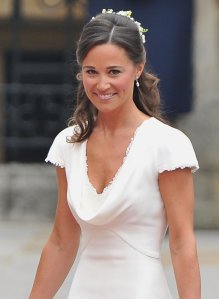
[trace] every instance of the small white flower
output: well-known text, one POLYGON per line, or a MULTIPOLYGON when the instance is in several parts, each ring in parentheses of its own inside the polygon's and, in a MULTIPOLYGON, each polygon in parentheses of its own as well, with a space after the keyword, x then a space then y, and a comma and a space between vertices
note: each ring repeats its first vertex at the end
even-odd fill
POLYGON ((141 25, 141 23, 137 21, 135 21, 136 24, 139 28, 141 25))
POLYGON ((108 10, 104 9, 102 10, 105 11, 101 13, 113 13, 113 10, 111 9, 106 9, 108 10))
POLYGON ((127 16, 126 12, 124 11, 121 11, 117 12, 118 15, 127 16))

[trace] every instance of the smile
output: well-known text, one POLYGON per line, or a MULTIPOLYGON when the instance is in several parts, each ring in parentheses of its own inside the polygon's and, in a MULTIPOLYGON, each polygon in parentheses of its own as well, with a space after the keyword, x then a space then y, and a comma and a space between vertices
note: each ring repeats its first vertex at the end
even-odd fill
POLYGON ((108 100, 112 98, 115 94, 116 93, 112 93, 108 94, 97 94, 98 97, 102 100, 108 100))

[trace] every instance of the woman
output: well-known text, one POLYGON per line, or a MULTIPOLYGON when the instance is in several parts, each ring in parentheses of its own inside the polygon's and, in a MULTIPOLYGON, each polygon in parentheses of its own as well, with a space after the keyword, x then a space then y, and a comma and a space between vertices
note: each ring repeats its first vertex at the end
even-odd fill
POLYGON ((156 78, 144 70, 146 58, 144 46, 144 28, 132 19, 130 11, 115 13, 111 10, 103 10, 102 14, 95 17, 85 26, 78 43, 77 58, 81 71, 79 75, 78 104, 70 125, 56 137, 46 160, 56 165, 58 188, 58 203, 53 231, 43 250, 34 284, 29 299, 52 299, 60 287, 71 267, 78 251, 79 261, 68 298, 81 299, 167 299, 171 298, 160 259, 160 248, 168 226, 169 230, 170 247, 177 285, 180 299, 200 299, 200 280, 193 226, 193 210, 194 202, 192 172, 198 169, 198 163, 190 141, 183 133, 163 123, 159 111, 159 95, 156 78))

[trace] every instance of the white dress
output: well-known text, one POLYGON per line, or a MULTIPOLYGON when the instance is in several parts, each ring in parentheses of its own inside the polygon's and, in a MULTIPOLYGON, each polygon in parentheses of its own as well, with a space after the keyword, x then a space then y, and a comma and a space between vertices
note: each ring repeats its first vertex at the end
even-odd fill
POLYGON ((164 205, 160 195, 158 183, 158 174, 166 170, 189 167, 193 171, 198 170, 198 163, 191 143, 187 136, 180 131, 169 126, 152 117, 141 124, 137 129, 128 148, 126 156, 114 179, 102 194, 98 194, 89 181, 87 173, 86 156, 86 141, 77 144, 67 143, 65 139, 73 134, 73 127, 68 127, 58 134, 51 147, 46 160, 65 169, 68 183, 68 203, 73 215, 80 225, 82 233, 81 238, 79 262, 73 280, 68 299, 172 299, 168 287, 160 258, 160 250, 167 228, 167 224, 164 205))

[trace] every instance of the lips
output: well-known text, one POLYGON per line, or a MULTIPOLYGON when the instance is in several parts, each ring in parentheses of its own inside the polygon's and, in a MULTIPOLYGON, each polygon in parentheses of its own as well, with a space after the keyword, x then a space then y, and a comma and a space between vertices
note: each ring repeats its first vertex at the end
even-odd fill
POLYGON ((104 100, 109 100, 116 94, 114 93, 110 93, 106 94, 95 94, 97 95, 99 99, 104 100))

